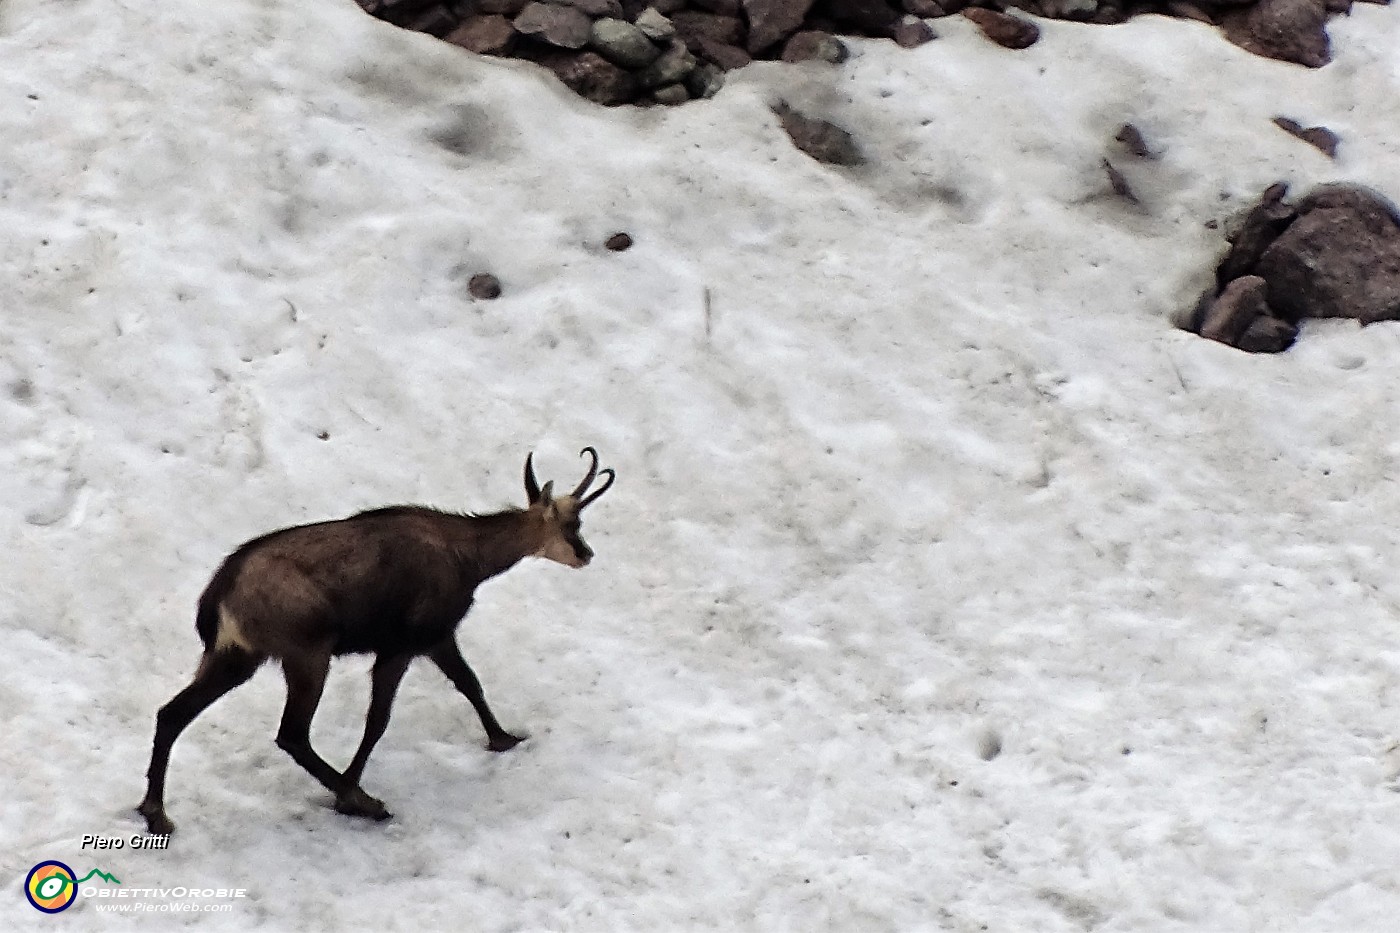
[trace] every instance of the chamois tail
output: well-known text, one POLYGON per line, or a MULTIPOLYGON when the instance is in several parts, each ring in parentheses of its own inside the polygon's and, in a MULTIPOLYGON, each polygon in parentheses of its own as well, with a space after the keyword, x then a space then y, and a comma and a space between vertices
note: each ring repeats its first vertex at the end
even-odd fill
POLYGON ((218 618, 218 609, 216 600, 208 598, 208 592, 200 599, 196 619, 196 629, 205 647, 206 651, 213 650, 217 638, 218 618))
MULTIPOLYGON (((228 557, 215 573, 199 598, 196 620, 196 629, 207 651, 211 651, 220 646, 220 628, 226 616, 220 609, 224 599, 233 588, 245 556, 255 543, 272 536, 267 535, 244 545, 228 557)), ((237 634, 232 632, 223 632, 225 639, 237 634)))

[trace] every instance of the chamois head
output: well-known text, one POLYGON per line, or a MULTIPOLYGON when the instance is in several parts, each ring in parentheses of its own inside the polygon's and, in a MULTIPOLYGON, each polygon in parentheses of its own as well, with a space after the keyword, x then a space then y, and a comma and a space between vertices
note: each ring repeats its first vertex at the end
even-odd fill
POLYGON ((585 476, 571 493, 556 498, 553 494, 553 481, 546 482, 541 488, 534 474, 531 453, 526 457, 524 479, 530 512, 538 512, 544 526, 544 543, 534 554, 574 568, 586 566, 592 558, 593 552, 580 535, 580 514, 584 508, 606 492, 615 480, 615 472, 608 467, 600 471, 597 452, 591 445, 580 451, 580 456, 590 455, 592 462, 585 476), (590 494, 588 489, 600 473, 607 475, 606 483, 590 494))

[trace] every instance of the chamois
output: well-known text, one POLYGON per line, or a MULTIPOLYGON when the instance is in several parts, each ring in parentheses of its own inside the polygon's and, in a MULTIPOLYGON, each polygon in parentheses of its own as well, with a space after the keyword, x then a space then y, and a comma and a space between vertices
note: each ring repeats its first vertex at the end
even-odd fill
POLYGON ((273 657, 282 663, 288 695, 275 743, 335 795, 337 812, 383 820, 392 815, 358 786, 369 755, 386 728, 395 693, 412 659, 425 654, 473 705, 487 734, 489 750, 503 752, 523 740, 502 729, 486 702, 479 680, 461 655, 454 632, 471 607, 476 587, 531 555, 576 568, 587 566, 594 553, 580 536, 580 512, 612 486, 616 473, 605 468, 606 483, 588 493, 599 472, 597 450, 588 446, 580 453, 593 459, 586 476, 570 494, 555 498, 552 481, 539 486, 529 454, 523 472, 529 507, 484 515, 453 514, 418 506, 389 506, 337 520, 281 529, 246 542, 224 560, 199 598, 196 628, 205 648, 192 682, 158 711, 145 799, 136 807, 153 835, 174 830, 164 808, 164 787, 171 747, 184 728, 217 699, 249 679, 263 662, 273 657), (373 653, 371 697, 363 738, 347 769, 338 772, 313 750, 308 735, 333 655, 373 653))

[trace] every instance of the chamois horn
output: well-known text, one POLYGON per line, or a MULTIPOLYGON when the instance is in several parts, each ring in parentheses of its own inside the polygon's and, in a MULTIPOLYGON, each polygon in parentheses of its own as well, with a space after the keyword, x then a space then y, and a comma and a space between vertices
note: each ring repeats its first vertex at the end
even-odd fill
POLYGON ((610 468, 598 469, 598 455, 595 448, 589 446, 580 451, 580 456, 590 455, 592 460, 591 465, 585 477, 571 494, 575 499, 583 496, 598 475, 606 475, 606 482, 598 489, 586 497, 581 499, 578 507, 580 511, 586 506, 604 493, 611 486, 615 479, 615 472, 610 468))
POLYGON ((591 455, 592 462, 587 473, 571 494, 576 499, 581 498, 598 474, 599 461, 596 449, 590 445, 580 450, 580 456, 591 455))
POLYGON ((528 499, 532 503, 537 502, 540 498, 540 487, 534 472, 532 461, 533 453, 532 451, 527 454, 524 470, 524 481, 528 499))

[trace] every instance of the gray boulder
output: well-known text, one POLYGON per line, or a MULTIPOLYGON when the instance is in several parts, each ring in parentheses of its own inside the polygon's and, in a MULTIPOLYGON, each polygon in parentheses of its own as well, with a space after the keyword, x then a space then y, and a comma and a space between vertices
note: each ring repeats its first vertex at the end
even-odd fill
POLYGON ((556 3, 577 8, 591 17, 609 17, 620 18, 625 15, 620 0, 549 0, 556 3))
POLYGON ((800 28, 815 0, 743 0, 743 6, 749 20, 749 31, 746 50, 751 54, 756 54, 785 39, 800 28))
POLYGON ((1268 289, 1266 281, 1259 276, 1244 276, 1229 283, 1223 292, 1211 303, 1200 328, 1200 336, 1230 345, 1235 346, 1258 317, 1266 315, 1270 312, 1266 300, 1268 289))
POLYGON ((501 15, 496 14, 473 15, 465 19, 450 33, 445 37, 447 41, 478 54, 505 55, 510 52, 515 42, 517 35, 510 21, 501 15))
POLYGON ((672 38, 677 34, 674 24, 654 7, 648 7, 636 17, 635 24, 648 38, 659 41, 665 41, 672 38))
POLYGON ((1256 4, 1227 14, 1223 30, 1230 41, 1254 54, 1311 67, 1321 67, 1331 60, 1329 42, 1325 27, 1328 16, 1327 0, 1261 0, 1256 4))
POLYGON ((575 7, 531 1, 514 20, 514 30, 524 35, 534 36, 554 46, 569 49, 580 49, 588 43, 591 33, 592 21, 583 11, 575 7))
POLYGON ((697 60, 682 42, 673 40, 671 46, 637 75, 644 88, 653 89, 669 85, 682 83, 697 64, 697 60))
POLYGON ((661 51, 638 26, 620 19, 610 18, 600 18, 593 23, 590 38, 590 46, 606 59, 622 67, 636 69, 649 65, 661 55, 661 51))
POLYGON ((851 133, 827 121, 809 116, 793 109, 784 103, 774 107, 775 114, 779 117, 782 127, 797 148, 819 162, 836 165, 849 166, 859 165, 865 161, 863 156, 851 133))
POLYGON ((1400 227, 1395 206, 1379 194, 1360 186, 1340 184, 1320 187, 1298 203, 1296 219, 1263 251, 1255 272, 1268 282, 1272 306, 1284 318, 1293 322, 1305 317, 1355 318, 1363 323, 1400 319, 1400 227))

